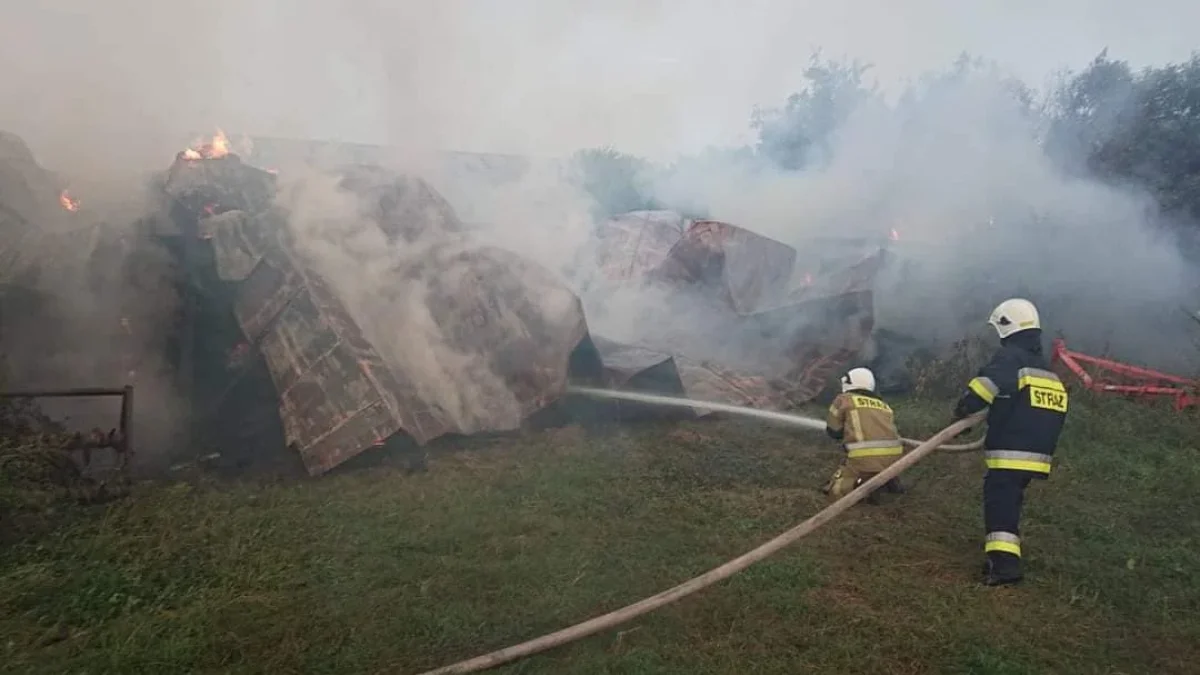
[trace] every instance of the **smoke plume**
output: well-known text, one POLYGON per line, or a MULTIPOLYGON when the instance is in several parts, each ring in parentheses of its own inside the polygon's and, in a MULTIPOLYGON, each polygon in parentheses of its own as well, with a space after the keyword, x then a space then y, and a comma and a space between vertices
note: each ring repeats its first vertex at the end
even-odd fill
MULTIPOLYGON (((1009 72, 1034 86, 1059 67, 1083 65, 1104 45, 1136 66, 1186 58, 1200 11, 1194 3, 1058 3, 1041 8, 1008 5, 984 8, 932 0, 905 3, 750 0, 735 3, 486 1, 362 2, 185 0, 168 3, 52 1, 6 3, 0 11, 0 128, 25 138, 41 165, 51 168, 93 219, 119 229, 158 208, 145 185, 198 132, 367 142, 390 147, 386 163, 433 182, 480 240, 526 256, 576 283, 595 207, 560 161, 582 147, 611 146, 674 168, 657 176, 654 196, 674 209, 701 211, 796 246, 802 261, 830 236, 899 234, 897 267, 880 282, 879 322, 936 342, 956 338, 1005 296, 1027 295, 1041 304, 1049 331, 1063 330, 1078 346, 1160 364, 1182 353, 1162 332, 1175 331, 1190 278, 1172 247, 1154 234, 1157 215, 1144 195, 1065 174, 1044 156, 1038 126, 1011 100, 1002 77, 988 75, 941 83, 902 100, 898 95, 923 72, 943 67, 964 50, 994 58, 1009 72), (755 105, 773 106, 801 87, 804 63, 817 48, 870 63, 886 98, 861 107, 838 128, 821 163, 793 173, 770 168, 748 153, 702 152, 754 142, 748 121, 755 105), (520 155, 526 168, 501 178, 440 154, 450 150, 520 155)), ((375 260, 372 254, 421 255, 419 243, 395 252, 346 227, 361 222, 361 208, 318 181, 306 180, 307 194, 286 193, 309 252, 344 288, 384 289, 396 260, 375 260)), ((78 273, 42 277, 79 317, 119 316, 140 292, 132 281, 100 294, 78 273)), ((96 359, 107 358, 104 339, 78 347, 96 359)), ((610 317, 614 326, 629 325, 630 315, 610 317)), ((302 169, 280 164, 281 177, 302 169)))
POLYGON ((1180 308, 1188 304, 1197 279, 1164 229, 1162 219, 1148 193, 1067 174, 1043 149, 1039 115, 1013 95, 1012 82, 991 68, 944 74, 914 88, 896 104, 874 99, 855 110, 833 134, 827 161, 802 171, 781 171, 763 162, 690 162, 662 177, 655 194, 669 203, 706 207, 713 217, 744 224, 805 251, 824 247, 838 237, 892 238, 893 263, 880 280, 876 315, 879 325, 904 332, 928 342, 946 342, 981 328, 991 308, 1006 297, 1028 297, 1041 307, 1047 334, 1064 333, 1075 347, 1178 368, 1194 367, 1192 354, 1177 347, 1189 337, 1192 325, 1180 308))

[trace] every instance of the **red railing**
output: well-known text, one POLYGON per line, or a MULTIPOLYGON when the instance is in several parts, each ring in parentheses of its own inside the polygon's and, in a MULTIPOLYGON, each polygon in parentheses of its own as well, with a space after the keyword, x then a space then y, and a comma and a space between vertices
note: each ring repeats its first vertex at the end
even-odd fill
POLYGON ((1190 406, 1200 404, 1200 382, 1185 378, 1072 351, 1067 348, 1062 337, 1053 340, 1052 365, 1059 365, 1075 375, 1086 390, 1117 394, 1138 398, 1155 397, 1169 397, 1173 399, 1174 408, 1178 411, 1190 406))

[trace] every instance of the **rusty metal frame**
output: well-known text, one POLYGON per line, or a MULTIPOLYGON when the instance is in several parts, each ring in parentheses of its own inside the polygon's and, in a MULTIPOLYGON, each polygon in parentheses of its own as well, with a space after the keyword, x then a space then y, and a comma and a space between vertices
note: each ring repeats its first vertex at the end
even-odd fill
POLYGON ((121 388, 80 388, 56 390, 35 390, 0 392, 0 399, 47 398, 121 397, 120 416, 115 436, 111 433, 106 439, 99 441, 85 439, 81 433, 75 433, 77 444, 73 444, 67 448, 84 451, 84 465, 90 464, 90 453, 93 448, 112 447, 119 456, 119 469, 122 473, 127 470, 134 451, 132 432, 133 402, 133 385, 127 385, 121 388))

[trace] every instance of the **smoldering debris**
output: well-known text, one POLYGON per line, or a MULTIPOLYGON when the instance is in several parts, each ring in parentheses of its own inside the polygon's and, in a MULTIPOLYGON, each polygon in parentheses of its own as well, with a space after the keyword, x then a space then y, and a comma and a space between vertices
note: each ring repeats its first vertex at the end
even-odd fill
POLYGON ((861 352, 873 329, 872 281, 883 259, 883 249, 866 249, 856 258, 817 272, 796 272, 797 252, 787 245, 730 224, 708 220, 691 220, 670 211, 628 213, 603 223, 597 228, 581 288, 591 327, 607 366, 618 384, 636 380, 634 363, 643 362, 646 372, 666 368, 676 373, 672 390, 716 401, 778 408, 810 401, 861 352))
POLYGON ((219 132, 211 141, 199 143, 200 151, 190 148, 180 151, 164 176, 163 191, 180 208, 203 215, 211 215, 230 210, 253 212, 265 210, 274 198, 276 176, 270 172, 244 163, 240 157, 228 150, 228 143, 219 132))
MULTIPOLYGON (((724 222, 678 220, 670 237, 639 249, 643 233, 619 220, 588 247, 596 261, 579 258, 580 266, 601 271, 581 297, 559 276, 527 258, 472 236, 452 207, 427 181, 366 162, 337 166, 291 165, 280 175, 250 166, 234 153, 179 152, 163 186, 185 241, 181 255, 191 275, 210 279, 209 297, 222 297, 240 332, 207 352, 242 354, 233 371, 246 371, 258 360, 269 377, 282 427, 282 443, 296 449, 310 474, 319 474, 399 434, 422 444, 440 436, 514 430, 562 397, 569 379, 690 392, 717 400, 778 408, 810 400, 858 351, 871 328, 870 279, 875 268, 869 255, 823 291, 810 284, 792 288, 794 250, 724 222), (583 303, 621 300, 640 296, 647 312, 667 297, 640 334, 609 325, 615 335, 592 335, 583 303), (696 312, 690 335, 724 335, 723 340, 680 342, 651 329, 669 324, 662 311, 677 319, 687 304, 696 312), (732 346, 740 340, 749 346, 738 359, 732 346)), ((263 389, 259 384, 227 384, 202 407, 218 416, 238 388, 263 389)), ((214 338, 204 326, 192 325, 196 345, 214 338)))
MULTIPOLYGON (((860 352, 872 329, 871 283, 883 251, 873 250, 838 267, 797 275, 795 249, 729 223, 684 219, 676 213, 631 214, 600 225, 573 261, 575 270, 592 272, 569 280, 510 249, 475 236, 440 192, 423 179, 362 161, 335 166, 289 165, 282 173, 255 166, 232 151, 221 134, 178 153, 158 179, 156 214, 114 241, 125 249, 96 253, 114 245, 97 230, 93 240, 68 232, 97 261, 131 260, 151 242, 168 252, 152 289, 122 278, 121 291, 163 315, 153 340, 124 340, 171 365, 170 387, 191 409, 175 459, 220 453, 216 463, 243 467, 288 446, 314 476, 392 438, 406 437, 420 445, 443 436, 515 430, 542 421, 573 380, 687 394, 712 400, 780 409, 810 400, 860 352), (171 302, 151 301, 170 288, 171 302)), ((111 285, 116 266, 99 264, 90 272, 111 285)), ((127 362, 109 358, 105 367, 128 368, 127 362)), ((45 321, 36 330, 55 330, 45 321)))

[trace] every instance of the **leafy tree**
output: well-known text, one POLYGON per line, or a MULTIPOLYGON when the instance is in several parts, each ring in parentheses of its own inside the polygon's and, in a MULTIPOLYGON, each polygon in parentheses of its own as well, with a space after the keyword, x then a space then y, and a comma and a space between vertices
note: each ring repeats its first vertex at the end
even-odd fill
POLYGON ((818 53, 810 57, 810 63, 802 73, 807 83, 803 90, 789 96, 783 107, 771 109, 755 108, 751 123, 758 135, 756 151, 783 169, 796 170, 827 161, 832 153, 832 143, 837 130, 855 110, 878 95, 875 85, 868 87, 864 84, 864 76, 871 66, 856 61, 848 64, 823 61, 818 53))
POLYGON ((925 73, 915 84, 904 91, 895 109, 902 114, 912 110, 927 112, 930 107, 955 105, 954 97, 961 97, 964 90, 974 87, 972 94, 994 106, 1008 106, 1027 119, 1035 118, 1041 114, 1041 106, 1034 91, 1020 80, 1004 73, 1000 67, 993 62, 961 53, 947 70, 925 73))
MULTIPOLYGON (((571 162, 579 182, 596 200, 598 217, 634 210, 682 207, 702 213, 703 204, 666 204, 654 194, 650 179, 686 181, 691 174, 705 174, 712 165, 737 165, 750 172, 769 167, 797 170, 822 166, 831 158, 839 131, 852 115, 874 104, 913 133, 921 133, 919 121, 932 109, 953 109, 965 86, 980 85, 985 97, 968 97, 984 106, 1013 106, 1031 122, 1029 129, 1043 141, 1045 149, 1066 168, 1113 182, 1143 186, 1176 221, 1193 224, 1187 229, 1200 238, 1200 170, 1200 54, 1182 63, 1135 71, 1124 61, 1111 59, 1105 49, 1080 73, 1067 72, 1041 97, 1023 83, 1005 75, 992 64, 963 54, 946 70, 923 77, 903 94, 894 106, 886 107, 875 85, 864 82, 870 66, 859 62, 837 63, 814 54, 803 71, 804 87, 776 108, 755 108, 750 121, 757 137, 753 147, 700 153, 659 170, 643 159, 606 147, 579 151, 571 162)), ((1013 117, 996 115, 997 124, 1013 117)))
POLYGON ((1077 74, 1066 73, 1051 96, 1051 121, 1047 148, 1061 161, 1074 168, 1087 167, 1091 157, 1109 143, 1122 125, 1129 123, 1136 82, 1135 77, 1126 62, 1109 60, 1105 48, 1085 70, 1077 74))
POLYGON ((1131 178, 1151 189, 1166 212, 1182 214, 1194 221, 1200 220, 1200 55, 1185 63, 1144 71, 1137 82, 1134 109, 1127 111, 1128 121, 1118 127, 1115 133, 1092 154, 1091 165, 1098 173, 1131 178))
POLYGON ((1116 182, 1130 182, 1147 188, 1167 213, 1194 223, 1200 222, 1200 54, 1193 55, 1187 62, 1133 72, 1125 62, 1109 60, 1103 51, 1087 68, 1070 79, 1059 91, 1052 147, 1061 158, 1077 157, 1085 168, 1099 177, 1116 182))
POLYGON ((631 211, 661 208, 651 193, 649 176, 654 167, 642 158, 620 152, 610 146, 577 151, 571 159, 571 168, 575 180, 595 201, 594 215, 600 219, 631 211))

